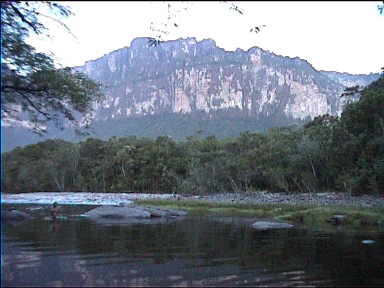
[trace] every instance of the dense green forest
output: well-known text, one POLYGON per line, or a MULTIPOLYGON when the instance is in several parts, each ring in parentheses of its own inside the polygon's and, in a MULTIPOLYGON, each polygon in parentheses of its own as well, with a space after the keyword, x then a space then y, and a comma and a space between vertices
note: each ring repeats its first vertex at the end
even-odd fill
POLYGON ((299 119, 287 116, 282 113, 276 113, 268 116, 262 115, 255 117, 233 115, 232 111, 218 111, 202 112, 186 113, 165 113, 150 115, 142 115, 134 117, 93 121, 91 126, 81 134, 76 133, 76 131, 70 127, 63 129, 56 128, 53 123, 47 125, 47 133, 40 136, 27 128, 10 126, 4 128, 5 147, 4 152, 10 151, 18 146, 23 146, 40 142, 50 139, 58 138, 71 142, 78 142, 90 137, 106 140, 113 136, 120 137, 135 136, 140 138, 142 137, 155 138, 166 135, 177 141, 185 140, 187 137, 198 133, 199 137, 206 137, 214 135, 219 139, 231 138, 238 137, 241 132, 249 131, 256 132, 262 132, 271 127, 295 124, 302 125, 309 121, 310 117, 306 119, 299 119))
POLYGON ((180 141, 164 136, 154 139, 133 137, 112 137, 108 141, 91 138, 79 143, 73 143, 62 140, 49 140, 1 154, 6 177, 2 179, 2 190, 9 193, 43 191, 131 192, 203 194, 221 192, 236 192, 261 190, 294 192, 342 191, 354 194, 384 194, 384 78, 382 77, 363 90, 359 101, 348 104, 340 117, 326 115, 320 116, 302 126, 277 127, 268 129, 265 133, 254 133, 246 132, 235 138, 219 139, 213 136, 207 137, 197 134, 180 141))

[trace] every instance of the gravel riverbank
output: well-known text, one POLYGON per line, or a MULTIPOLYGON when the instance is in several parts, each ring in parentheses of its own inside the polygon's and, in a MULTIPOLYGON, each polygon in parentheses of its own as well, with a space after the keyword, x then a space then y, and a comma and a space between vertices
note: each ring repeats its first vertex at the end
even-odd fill
POLYGON ((324 192, 326 193, 298 194, 276 193, 271 193, 263 191, 258 192, 238 193, 224 193, 207 196, 199 196, 191 197, 196 199, 211 202, 225 203, 244 204, 271 203, 277 203, 313 205, 347 205, 367 207, 384 207, 384 197, 378 197, 365 195, 361 196, 351 196, 346 193, 324 192))
POLYGON ((150 194, 128 193, 100 193, 78 192, 33 192, 29 193, 7 194, 1 194, 1 202, 7 204, 51 204, 55 202, 62 205, 118 205, 121 203, 128 204, 135 200, 162 199, 168 199, 173 198, 173 194, 150 194))
POLYGON ((56 201, 60 204, 77 205, 118 205, 121 203, 128 203, 135 200, 159 199, 168 199, 195 200, 221 203, 244 204, 271 203, 277 203, 313 205, 349 205, 365 207, 384 207, 384 197, 378 197, 365 195, 361 196, 351 196, 345 193, 340 193, 330 192, 324 193, 302 194, 271 193, 263 191, 258 192, 230 193, 213 194, 208 196, 187 196, 167 194, 150 194, 128 193, 101 193, 67 192, 42 192, 14 194, 2 194, 1 198, 1 202, 7 204, 51 204, 56 201))

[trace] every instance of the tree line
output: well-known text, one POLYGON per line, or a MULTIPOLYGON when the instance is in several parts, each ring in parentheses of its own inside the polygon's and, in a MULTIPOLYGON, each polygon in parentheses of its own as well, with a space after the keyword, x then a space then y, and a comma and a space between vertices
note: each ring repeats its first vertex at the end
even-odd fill
POLYGON ((220 192, 240 192, 261 190, 310 193, 321 191, 342 191, 354 194, 384 194, 384 78, 382 77, 361 91, 360 100, 346 104, 341 116, 322 115, 303 125, 270 128, 266 133, 243 132, 239 137, 220 140, 213 136, 203 138, 198 134, 188 137, 182 141, 177 141, 164 135, 155 139, 134 137, 113 137, 106 141, 92 138, 78 143, 73 143, 58 139, 50 140, 15 149, 1 155, 6 176, 2 179, 3 191, 10 193, 44 191, 128 192, 145 193, 171 193, 204 194, 220 192))

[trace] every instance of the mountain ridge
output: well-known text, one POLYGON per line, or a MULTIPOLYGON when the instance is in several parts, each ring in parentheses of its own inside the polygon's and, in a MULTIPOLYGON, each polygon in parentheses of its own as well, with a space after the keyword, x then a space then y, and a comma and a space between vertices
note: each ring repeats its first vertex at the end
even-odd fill
MULTIPOLYGON (((223 119, 247 119, 254 124, 254 130, 262 130, 269 127, 268 123, 277 123, 281 125, 299 124, 323 114, 340 115, 346 100, 339 97, 347 86, 365 86, 379 77, 379 73, 361 74, 318 70, 308 61, 299 57, 282 56, 256 46, 251 47, 246 51, 239 48, 231 52, 217 46, 215 41, 209 38, 197 41, 195 37, 189 37, 163 42, 156 47, 148 47, 148 37, 140 37, 132 40, 130 45, 113 51, 93 60, 86 61, 84 65, 73 67, 74 71, 84 72, 91 78, 104 84, 106 99, 100 104, 94 103, 92 116, 94 123, 117 120, 122 123, 132 121, 133 118, 156 115, 161 119, 161 115, 177 114, 190 116, 191 121, 197 121, 203 118, 219 121, 223 119)), ((58 130, 50 135, 59 135, 58 130)), ((12 138, 7 145, 12 147, 12 138)), ((138 132, 140 127, 131 130, 138 132)), ((95 134, 103 135, 102 130, 95 134)))
MULTIPOLYGON (((125 86, 126 90, 134 90, 138 85, 137 81, 153 81, 145 87, 140 87, 141 91, 135 91, 131 94, 116 91, 108 91, 114 100, 123 98, 131 100, 141 111, 132 113, 153 113, 143 106, 150 106, 153 111, 162 113, 165 107, 168 113, 171 105, 171 112, 192 112, 196 110, 204 110, 208 113, 213 110, 227 108, 238 108, 248 113, 253 103, 264 104, 266 99, 260 100, 257 94, 267 94, 264 98, 274 98, 273 92, 267 91, 269 87, 261 87, 263 82, 274 81, 287 82, 287 78, 297 86, 315 81, 325 83, 312 83, 320 90, 330 90, 323 93, 317 93, 317 98, 320 96, 326 98, 333 97, 321 111, 310 111, 308 106, 304 114, 297 111, 289 112, 296 118, 314 117, 323 113, 340 114, 343 102, 335 98, 334 94, 341 94, 344 88, 341 82, 334 78, 347 75, 340 74, 329 76, 332 72, 321 72, 317 70, 306 60, 299 57, 280 56, 255 46, 245 51, 239 48, 231 52, 217 46, 213 39, 206 39, 199 41, 190 37, 164 42, 154 48, 143 49, 148 43, 146 38, 135 38, 129 47, 118 49, 107 55, 92 61, 88 61, 84 66, 77 66, 75 70, 89 74, 94 79, 107 83, 117 70, 120 74, 115 77, 113 85, 125 86), (152 94, 152 103, 157 99, 166 101, 160 107, 146 101, 150 98, 151 91, 140 93, 150 85, 154 89, 160 90, 171 84, 177 85, 172 89, 178 89, 177 93, 168 91, 159 95, 152 94), (224 94, 218 95, 225 89, 234 87, 236 91, 229 96, 232 100, 236 98, 235 103, 223 105, 212 105, 211 97, 217 102, 230 101, 224 94), (194 107, 190 103, 178 108, 179 101, 192 102, 195 95, 203 95, 199 101, 208 102, 194 107), (228 73, 237 78, 237 83, 226 83, 217 78, 212 86, 212 77, 226 77, 228 73), (207 74, 202 76, 203 83, 199 83, 198 87, 191 87, 196 83, 190 83, 200 77, 199 72, 207 74), (270 74, 266 76, 261 74, 261 80, 257 83, 256 75, 266 71, 270 74), (165 82, 177 82, 175 83, 156 83, 157 79, 162 77, 165 82), (185 72, 188 72, 189 84, 185 80, 185 72), (218 66, 226 72, 216 70, 214 66, 218 66), (136 78, 128 79, 130 75, 140 75, 136 78), (244 77, 249 77, 244 83, 239 83, 244 77), (242 95, 235 95, 237 91, 241 91, 242 95), (205 84, 208 91, 201 89, 205 84), (192 93, 188 93, 191 88, 195 88, 192 93), (156 72, 156 66, 161 66, 156 72), (120 75, 125 79, 118 79, 120 75), (173 79, 165 79, 169 76, 173 79), (219 106, 213 109, 212 106, 219 106)), ((281 98, 287 97, 291 99, 296 98, 287 96, 291 91, 287 91, 281 98)), ((290 90, 299 90, 304 87, 289 87, 290 90)), ((271 88, 282 87, 284 83, 280 83, 271 88)), ((108 108, 112 102, 110 98, 110 103, 106 102, 104 107, 108 108)), ((293 96, 297 96, 301 91, 293 91, 293 96)), ((125 116, 129 116, 132 114, 130 110, 125 116)), ((356 77, 352 74, 347 74, 348 77, 356 77)), ((353 78, 348 81, 354 83, 353 78)), ((306 102, 300 99, 301 104, 306 102)), ((316 95, 316 90, 311 92, 316 95)), ((255 111, 250 112, 255 115, 255 111)), ((260 108, 258 112, 262 112, 260 108)))

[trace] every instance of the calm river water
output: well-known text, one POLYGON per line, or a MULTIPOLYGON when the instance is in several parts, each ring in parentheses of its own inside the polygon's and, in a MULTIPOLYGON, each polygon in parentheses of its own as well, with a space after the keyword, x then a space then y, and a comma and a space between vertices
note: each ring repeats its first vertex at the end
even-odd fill
POLYGON ((247 225, 234 223, 232 218, 221 221, 206 217, 186 217, 184 219, 166 224, 115 226, 98 225, 85 219, 50 222, 42 219, 35 219, 16 225, 2 225, 2 286, 128 286, 301 286, 305 285, 320 286, 384 286, 384 233, 360 233, 310 231, 306 229, 295 229, 283 231, 271 231, 257 232, 247 225), (365 239, 375 240, 373 244, 362 244, 365 239))

